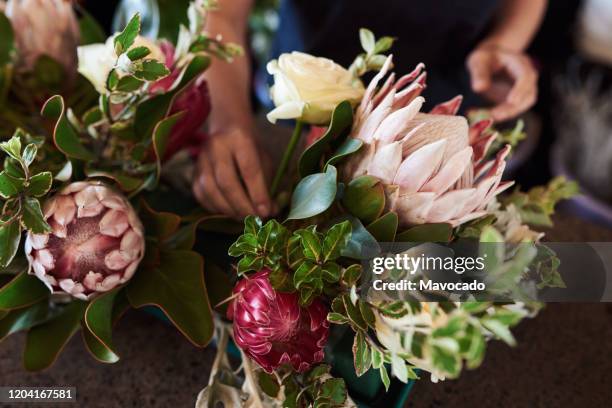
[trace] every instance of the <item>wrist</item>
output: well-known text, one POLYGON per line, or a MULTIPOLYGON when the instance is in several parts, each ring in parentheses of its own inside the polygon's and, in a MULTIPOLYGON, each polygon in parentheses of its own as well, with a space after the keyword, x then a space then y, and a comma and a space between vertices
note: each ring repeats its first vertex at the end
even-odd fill
POLYGON ((477 45, 476 49, 487 50, 495 50, 513 53, 524 53, 526 46, 520 41, 515 40, 506 36, 493 35, 486 38, 481 42, 477 45))

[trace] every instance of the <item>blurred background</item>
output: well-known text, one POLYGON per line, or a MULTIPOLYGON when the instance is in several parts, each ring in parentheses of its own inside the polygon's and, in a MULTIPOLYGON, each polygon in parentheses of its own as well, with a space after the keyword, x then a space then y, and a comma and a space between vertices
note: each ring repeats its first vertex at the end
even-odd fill
MULTIPOLYGON (((538 103, 525 117, 527 137, 516 151, 510 163, 508 176, 516 180, 524 188, 546 183, 552 176, 562 175, 580 182, 582 194, 565 204, 564 210, 612 229, 612 0, 551 0, 545 19, 529 51, 540 72, 538 103)), ((103 23, 108 31, 118 30, 132 13, 139 10, 143 16, 143 30, 146 35, 172 38, 176 32, 176 25, 187 6, 188 0, 116 0, 103 2, 87 0, 80 2, 103 23)), ((280 21, 278 12, 283 0, 257 0, 250 21, 250 40, 253 72, 260 73, 271 55, 274 36, 280 21)), ((254 73, 253 101, 261 109, 266 79, 254 73)), ((375 33, 379 35, 392 35, 395 33, 375 33)))

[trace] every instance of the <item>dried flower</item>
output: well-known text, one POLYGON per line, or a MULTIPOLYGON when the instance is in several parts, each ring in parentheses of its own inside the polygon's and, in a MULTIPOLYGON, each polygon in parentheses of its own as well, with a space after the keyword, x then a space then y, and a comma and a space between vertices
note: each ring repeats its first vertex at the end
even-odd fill
POLYGON ((133 208, 124 197, 103 184, 95 182, 78 182, 69 185, 45 203, 44 215, 52 230, 50 234, 28 234, 25 246, 25 251, 30 263, 30 273, 34 274, 55 293, 68 293, 76 298, 87 300, 99 293, 108 291, 128 281, 134 274, 144 254, 144 232, 143 227, 133 208))
POLYGON ((329 326, 327 319, 327 309, 321 301, 315 300, 307 307, 300 307, 297 293, 283 293, 275 291, 268 279, 270 271, 265 269, 240 281, 233 290, 234 298, 228 310, 228 317, 234 320, 233 330, 236 343, 267 372, 271 372, 283 364, 290 364, 296 371, 304 372, 324 358, 323 348, 328 338, 329 326))

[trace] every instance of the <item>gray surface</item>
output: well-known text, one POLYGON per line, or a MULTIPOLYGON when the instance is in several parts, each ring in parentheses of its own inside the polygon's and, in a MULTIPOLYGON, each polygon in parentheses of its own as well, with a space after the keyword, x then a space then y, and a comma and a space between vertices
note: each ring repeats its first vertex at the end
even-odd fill
MULTIPOLYGON (((515 332, 519 345, 515 350, 498 342, 490 343, 483 365, 477 370, 465 372, 459 380, 433 384, 426 378, 416 384, 408 402, 411 407, 608 407, 612 398, 612 304, 554 304, 548 306, 539 316, 520 325, 515 332)), ((54 367, 40 374, 26 374, 21 367, 22 335, 14 336, 4 341, 0 347, 0 385, 55 386, 77 386, 79 407, 192 407, 198 392, 206 383, 214 352, 210 349, 201 350, 193 347, 173 329, 155 318, 139 312, 130 312, 116 328, 115 341, 123 359, 113 366, 100 365, 90 357, 78 336, 71 341, 54 367)), ((548 238, 554 241, 612 241, 612 232, 572 219, 560 219, 548 238)))

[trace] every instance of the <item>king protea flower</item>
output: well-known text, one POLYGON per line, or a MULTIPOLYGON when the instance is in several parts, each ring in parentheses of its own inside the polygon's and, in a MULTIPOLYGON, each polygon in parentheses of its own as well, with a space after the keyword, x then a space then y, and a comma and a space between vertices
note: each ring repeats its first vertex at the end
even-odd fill
POLYGON ((78 182, 69 185, 46 202, 44 208, 44 215, 53 232, 47 234, 28 234, 25 246, 26 255, 30 263, 30 271, 46 284, 53 293, 67 293, 79 299, 87 300, 99 293, 108 291, 128 281, 134 274, 144 254, 144 229, 133 208, 123 196, 103 184, 95 182, 78 182))
POLYGON ((71 1, 67 0, 8 0, 4 6, 4 12, 11 21, 13 27, 19 58, 19 67, 25 70, 31 70, 40 56, 45 55, 50 57, 61 64, 70 76, 76 73, 77 58, 76 51, 79 42, 80 34, 79 25, 71 1))
POLYGON ((486 214, 486 206, 495 196, 513 184, 501 180, 510 146, 504 147, 491 162, 485 160, 486 152, 497 135, 488 131, 491 121, 481 121, 470 128, 466 119, 456 115, 461 101, 461 96, 436 107, 428 114, 419 113, 425 99, 419 95, 425 86, 425 75, 422 63, 411 73, 396 80, 392 72, 379 88, 379 84, 389 71, 392 63, 390 56, 382 69, 371 82, 357 111, 352 136, 363 141, 364 146, 359 154, 346 164, 345 173, 351 178, 367 175, 375 176, 385 184, 386 208, 397 213, 403 226, 427 223, 449 223, 455 226, 486 214))
POLYGON ((327 309, 321 301, 315 300, 307 307, 300 307, 298 299, 298 295, 294 293, 283 293, 275 291, 268 279, 270 270, 264 270, 241 280, 233 289, 234 297, 228 309, 228 317, 234 320, 233 327, 234 339, 238 346, 267 372, 271 372, 283 364, 290 364, 296 371, 303 372, 324 358, 324 347, 328 338, 329 326, 327 319, 327 309))

